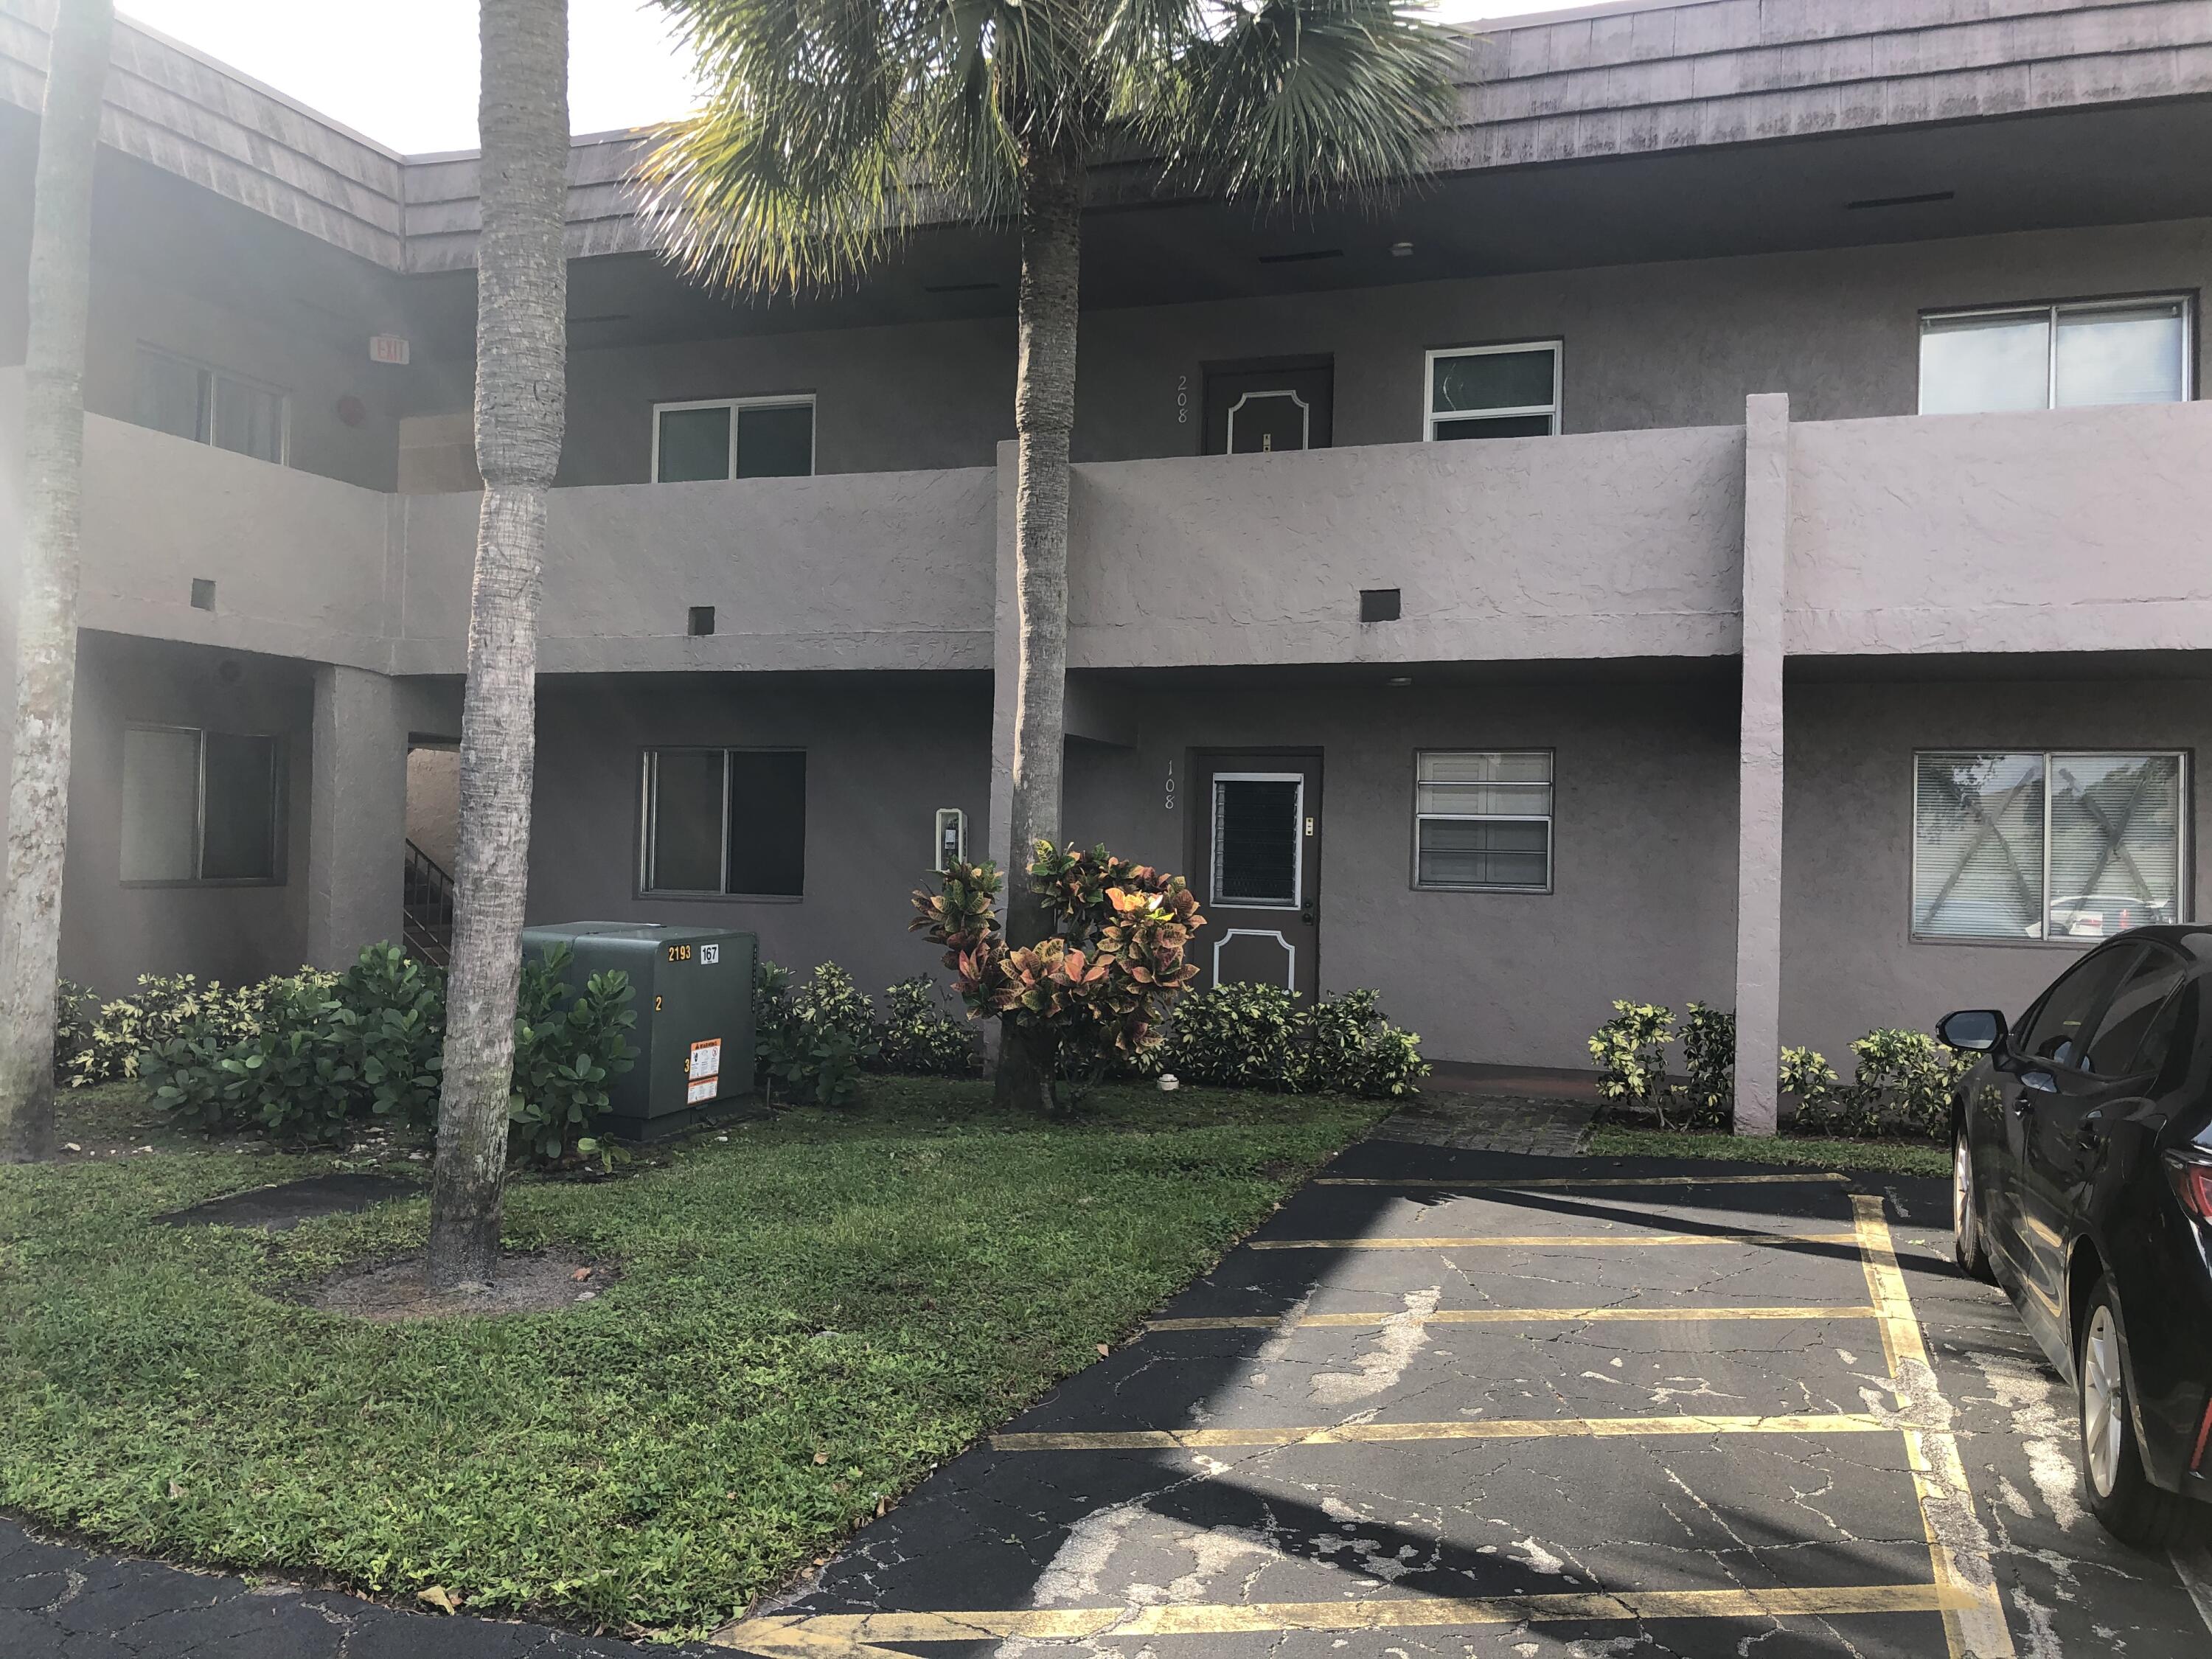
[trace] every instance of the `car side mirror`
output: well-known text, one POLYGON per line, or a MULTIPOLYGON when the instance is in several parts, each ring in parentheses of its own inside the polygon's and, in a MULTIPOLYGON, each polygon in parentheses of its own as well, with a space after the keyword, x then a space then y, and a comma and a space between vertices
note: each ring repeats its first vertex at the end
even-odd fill
POLYGON ((2007 1019, 2002 1012, 1992 1010, 1968 1010, 1951 1012, 1937 1024, 1936 1036, 1947 1047, 1964 1052, 1987 1053, 2000 1048, 2008 1035, 2007 1019))

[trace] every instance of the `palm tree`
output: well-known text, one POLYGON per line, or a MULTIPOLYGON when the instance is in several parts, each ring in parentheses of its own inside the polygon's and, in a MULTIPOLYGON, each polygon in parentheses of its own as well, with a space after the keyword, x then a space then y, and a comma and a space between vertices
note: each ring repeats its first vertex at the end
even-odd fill
POLYGON ((33 219, 28 272, 29 328, 24 380, 24 544, 18 594, 15 711, 7 824, 7 891, 0 904, 0 1162, 27 1161, 52 1155, 56 1003, 76 658, 92 192, 100 112, 111 53, 113 0, 62 0, 52 33, 35 172, 33 219))
POLYGON ((475 443, 484 483, 472 593, 461 750, 458 890, 427 1276, 433 1291, 487 1286, 496 1272, 531 818, 537 630, 548 502, 565 431, 566 222, 568 136, 567 0, 481 0, 481 149, 475 443))
MULTIPOLYGON (((858 278, 918 220, 947 217, 1018 223, 1017 584, 1019 644, 1011 844, 1018 865, 1037 842, 1059 839, 1063 763, 1069 440, 1074 416, 1082 205, 1087 165, 1107 157, 1154 157, 1162 188, 1273 204, 1377 198, 1423 168, 1431 133, 1454 112, 1455 40, 1407 0, 660 0, 685 36, 709 95, 702 112, 670 129, 648 164, 649 204, 670 255, 707 283, 764 293, 831 286, 858 278)), ((1047 1056, 1009 1030, 998 1078, 1002 1101, 1041 1108, 1047 1056)), ((1007 936, 1035 940, 1049 927, 1026 881, 1011 881, 1007 936)))

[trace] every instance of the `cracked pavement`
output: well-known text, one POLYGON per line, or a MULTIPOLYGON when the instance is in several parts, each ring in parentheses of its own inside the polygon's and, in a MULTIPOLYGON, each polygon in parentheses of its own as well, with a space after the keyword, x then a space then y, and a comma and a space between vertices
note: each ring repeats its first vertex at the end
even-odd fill
POLYGON ((1941 1181, 1831 1177, 1687 1162, 1522 1157, 1376 1139, 1349 1151, 1145 1331, 933 1477, 812 1577, 717 1638, 755 1656, 1295 1659, 1721 1658, 2104 1654, 2169 1659, 2212 1655, 2212 1559, 2146 1557, 2106 1537, 2080 1502, 2071 1402, 1999 1292, 1960 1278, 1948 1262, 1948 1189, 1941 1181), (1902 1297, 1886 1299, 1869 1237, 1893 1247, 1902 1297), (1393 1248, 1302 1249, 1299 1240, 1388 1241, 1393 1248), (1887 1340, 1908 1353, 1893 1377, 1887 1340))
POLYGON ((2075 1467, 2073 1406, 2000 1293, 1959 1277, 1948 1264, 1948 1189, 1936 1180, 1763 1178, 1754 1166, 1519 1156, 1376 1139, 1347 1152, 1146 1330, 935 1475, 812 1577, 707 1648, 649 1647, 211 1574, 47 1541, 0 1520, 0 1659, 604 1659, 647 1654, 1021 1659, 1417 1659, 1916 1658, 1958 1651, 1936 1606, 1929 1516, 2003 1615, 2009 1650, 2025 1659, 2092 1653, 2160 1659, 2212 1655, 2212 1548, 2148 1557, 2112 1541, 2085 1512, 2075 1467), (1933 1373, 1893 1380, 1855 1194, 1876 1199, 1933 1373), (1915 1428, 1936 1492, 1923 1509, 1903 1423, 1915 1428), (1188 1435, 1126 1448, 1085 1438, 1142 1431, 1188 1435), (1312 1239, 1393 1241, 1404 1248, 1297 1249, 1312 1239), (1972 1508, 1941 1488, 1953 1447, 1972 1508))
POLYGON ((337 1593, 247 1580, 84 1549, 40 1538, 12 1521, 0 1520, 0 1654, 6 1659, 701 1659, 713 1649, 641 1646, 526 1625, 401 1610, 337 1593))

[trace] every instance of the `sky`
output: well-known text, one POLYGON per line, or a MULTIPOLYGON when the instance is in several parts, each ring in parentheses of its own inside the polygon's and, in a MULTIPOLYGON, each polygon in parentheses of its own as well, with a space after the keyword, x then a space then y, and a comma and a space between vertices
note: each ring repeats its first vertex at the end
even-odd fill
MULTIPOLYGON (((394 150, 411 155, 476 146, 476 7, 466 0, 118 0, 119 12, 199 50, 394 150)), ((657 8, 632 0, 571 0, 571 129, 578 134, 647 124, 684 113, 694 101, 691 83, 657 8)), ((1560 9, 1588 0, 1440 0, 1438 15, 1455 21, 1560 9)))

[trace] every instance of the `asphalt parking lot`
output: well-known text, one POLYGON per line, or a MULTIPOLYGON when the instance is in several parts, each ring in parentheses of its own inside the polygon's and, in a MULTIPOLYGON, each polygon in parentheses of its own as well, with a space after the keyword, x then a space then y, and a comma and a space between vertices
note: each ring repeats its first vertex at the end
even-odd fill
POLYGON ((1384 1659, 1631 1656, 2139 1656, 2212 1655, 2212 1556, 2146 1557, 2110 1540, 2081 1504, 2071 1403, 2000 1295, 1951 1269, 1944 1183, 1686 1163, 1516 1157, 1373 1139, 1348 1152, 1140 1335, 929 1480, 794 1595, 720 1633, 720 1644, 758 1656, 1320 1656, 1384 1659))

